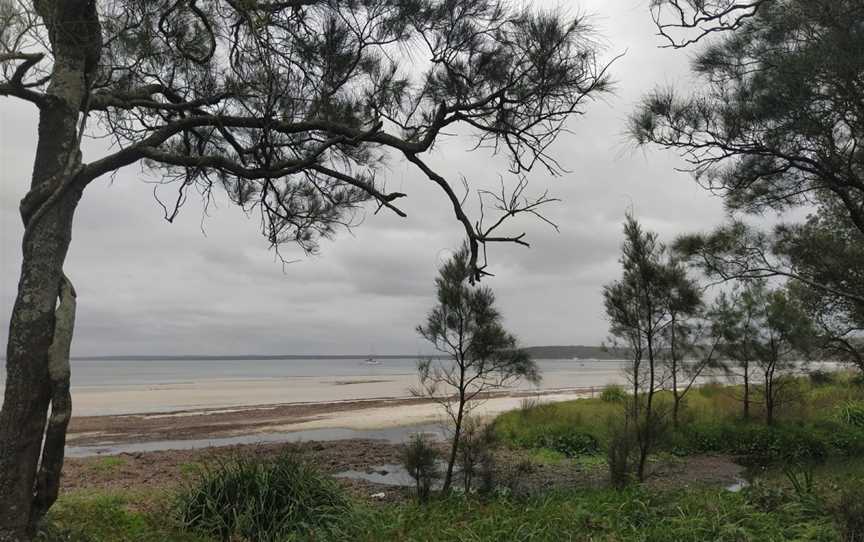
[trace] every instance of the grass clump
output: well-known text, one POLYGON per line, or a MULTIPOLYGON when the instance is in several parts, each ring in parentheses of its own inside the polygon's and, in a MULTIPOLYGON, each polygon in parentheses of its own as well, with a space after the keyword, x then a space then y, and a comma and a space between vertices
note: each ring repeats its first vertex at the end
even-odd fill
POLYGON ((608 384, 603 390, 600 395, 600 400, 604 402, 619 403, 626 401, 628 396, 622 386, 614 384, 608 384))
POLYGON ((837 410, 837 417, 842 423, 859 428, 864 428, 864 401, 852 401, 850 400, 839 406, 837 410))
POLYGON ((306 537, 319 529, 324 531, 339 524, 351 511, 351 502, 338 485, 331 479, 290 453, 285 453, 273 459, 261 460, 237 456, 203 468, 197 477, 178 497, 176 508, 180 521, 187 529, 225 540, 240 540, 270 542, 306 537))

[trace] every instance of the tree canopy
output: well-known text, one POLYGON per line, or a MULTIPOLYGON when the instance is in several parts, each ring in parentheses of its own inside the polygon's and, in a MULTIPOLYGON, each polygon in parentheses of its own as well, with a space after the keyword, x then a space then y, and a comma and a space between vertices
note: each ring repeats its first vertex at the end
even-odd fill
POLYGON ((842 357, 860 363, 864 287, 859 272, 864 231, 864 70, 864 4, 859 0, 773 0, 707 2, 658 0, 654 5, 657 28, 675 46, 688 46, 713 33, 717 39, 704 41, 693 59, 692 70, 700 82, 696 90, 686 95, 674 89, 658 89, 647 96, 630 120, 630 134, 640 144, 652 144, 679 151, 696 180, 709 190, 721 195, 734 219, 711 233, 683 237, 675 248, 720 280, 753 279, 781 276, 795 281, 791 293, 808 301, 804 305, 822 324, 825 344, 842 357), (804 207, 810 216, 801 223, 784 223, 768 231, 755 228, 740 216, 786 211, 804 207))
MULTIPOLYGON (((512 172, 519 174, 541 163, 556 173, 559 166, 546 151, 570 114, 580 110, 584 101, 610 88, 605 66, 597 62, 597 46, 584 19, 564 20, 555 14, 513 9, 496 0, 385 0, 201 1, 17 2, 0 2, 0 68, 0 95, 21 98, 45 110, 55 107, 61 74, 73 75, 72 65, 83 62, 83 89, 73 103, 87 121, 85 134, 109 136, 116 146, 113 152, 75 167, 74 183, 82 187, 95 178, 138 161, 178 187, 175 199, 165 203, 166 218, 172 219, 193 188, 206 195, 220 185, 240 207, 261 212, 263 232, 274 246, 289 240, 312 252, 319 237, 331 235, 339 225, 352 224, 357 207, 368 200, 403 217, 395 202, 406 194, 386 190, 381 173, 388 160, 406 159, 417 166, 418 174, 441 187, 470 239, 475 263, 478 243, 503 239, 462 211, 462 201, 447 174, 431 170, 422 157, 443 135, 442 130, 461 123, 472 132, 477 146, 489 146, 509 156, 512 172)), ((505 213, 533 207, 520 191, 515 199, 496 201, 505 213)), ((48 188, 30 195, 23 210, 29 215, 48 195, 48 188)))

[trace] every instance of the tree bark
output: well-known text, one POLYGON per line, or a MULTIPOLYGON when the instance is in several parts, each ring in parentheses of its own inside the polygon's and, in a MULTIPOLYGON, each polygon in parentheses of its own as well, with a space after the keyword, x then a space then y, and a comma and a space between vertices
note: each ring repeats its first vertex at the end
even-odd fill
POLYGON ((454 434, 444 482, 442 488, 442 492, 446 494, 451 489, 453 473, 456 460, 461 433, 465 405, 464 392, 460 389, 459 403, 456 420, 455 421, 454 434))
MULTIPOLYGON (((69 245, 73 213, 81 192, 73 190, 45 213, 25 238, 24 253, 18 292, 11 317, 7 350, 7 379, 3 407, 0 413, 0 504, 0 542, 30 540, 36 522, 54 499, 37 490, 37 470, 41 456, 45 474, 41 489, 52 491, 56 499, 56 486, 65 440, 65 423, 59 423, 71 409, 71 402, 68 398, 68 372, 65 376, 66 388, 52 386, 51 370, 52 346, 55 342, 55 308, 62 279, 62 266, 69 245), (46 443, 54 447, 42 458, 42 445, 46 427, 46 417, 53 395, 55 401, 53 409, 57 416, 46 443), (42 504, 34 509, 36 500, 42 504)), ((63 369, 54 372, 62 377, 63 369)))
POLYGON ((64 274, 59 295, 60 301, 55 314, 54 338, 49 353, 48 371, 51 387, 51 411, 44 439, 42 456, 38 475, 33 509, 31 513, 31 524, 37 524, 56 500, 59 492, 59 482, 63 464, 66 432, 71 415, 70 374, 69 358, 76 313, 76 293, 70 281, 64 274))
POLYGON ((66 425, 71 408, 68 392, 68 369, 61 360, 65 355, 67 361, 74 315, 73 290, 63 274, 63 266, 70 242, 73 217, 85 183, 78 178, 81 169, 79 113, 86 100, 89 79, 95 70, 101 45, 101 33, 94 1, 74 0, 63 2, 33 2, 45 25, 51 41, 54 63, 45 101, 40 107, 38 139, 30 190, 20 204, 25 230, 22 246, 22 263, 17 294, 10 321, 6 366, 7 377, 4 401, 0 417, 0 542, 31 540, 37 523, 55 498, 62 464, 66 425), (52 405, 52 420, 48 423, 48 407, 52 405), (60 311, 59 328, 55 309, 60 311), (46 435, 46 447, 43 455, 43 439, 46 435), (62 294, 60 308, 56 303, 62 294))

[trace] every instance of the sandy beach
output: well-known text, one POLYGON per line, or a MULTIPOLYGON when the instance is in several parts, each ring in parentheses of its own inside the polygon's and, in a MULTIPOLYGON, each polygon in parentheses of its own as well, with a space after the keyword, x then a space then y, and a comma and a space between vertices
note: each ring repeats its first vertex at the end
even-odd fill
MULTIPOLYGON (((407 439, 407 429, 442 425, 444 409, 432 401, 411 397, 410 388, 417 383, 415 359, 397 359, 370 366, 356 360, 309 360, 208 360, 80 361, 73 365, 73 415, 68 431, 67 454, 73 456, 278 442, 359 438, 383 438, 395 442, 407 439)), ((548 402, 568 400, 597 394, 606 384, 625 382, 620 362, 540 360, 544 380, 538 385, 525 383, 493 392, 475 407, 474 415, 488 418, 519 407, 526 398, 548 402)))
MULTIPOLYGON (((195 441, 201 447, 234 437, 245 437, 242 442, 273 440, 273 435, 309 432, 316 435, 326 435, 325 429, 342 429, 361 432, 388 428, 429 426, 443 421, 443 408, 430 400, 409 398, 375 399, 261 405, 231 408, 202 409, 167 412, 73 417, 69 427, 67 446, 76 449, 91 448, 94 453, 109 453, 113 451, 136 449, 125 445, 145 443, 155 443, 145 449, 174 448, 184 446, 181 441, 195 441)), ((517 408, 525 398, 547 402, 562 401, 591 396, 600 389, 583 389, 551 390, 527 392, 514 390, 493 395, 479 402, 473 412, 475 416, 488 417, 517 408)), ((87 455, 86 450, 80 451, 75 455, 87 455)), ((285 440, 290 440, 290 435, 285 435, 285 440)))

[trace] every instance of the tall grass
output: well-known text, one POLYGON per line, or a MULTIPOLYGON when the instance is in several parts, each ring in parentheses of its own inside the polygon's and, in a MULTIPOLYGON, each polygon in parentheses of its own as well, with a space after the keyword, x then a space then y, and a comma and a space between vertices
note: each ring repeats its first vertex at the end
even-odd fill
POLYGON ((336 525, 349 514, 351 507, 350 500, 336 483, 290 453, 286 453, 270 460, 250 459, 243 456, 238 456, 204 467, 194 481, 179 495, 176 507, 180 521, 187 529, 225 540, 238 540, 274 542, 308 535, 314 531, 336 525))
POLYGON ((455 496, 433 502, 425 507, 406 505, 381 508, 358 525, 350 540, 359 542, 400 541, 446 542, 575 541, 652 541, 699 542, 778 541, 793 540, 834 541, 839 539, 838 529, 827 514, 817 516, 807 515, 785 497, 781 510, 770 513, 760 510, 750 502, 746 494, 735 494, 719 490, 696 489, 672 492, 653 492, 636 487, 621 491, 609 490, 587 490, 551 493, 526 499, 500 498, 485 501, 455 496))

